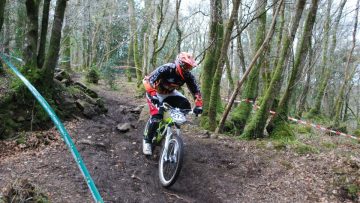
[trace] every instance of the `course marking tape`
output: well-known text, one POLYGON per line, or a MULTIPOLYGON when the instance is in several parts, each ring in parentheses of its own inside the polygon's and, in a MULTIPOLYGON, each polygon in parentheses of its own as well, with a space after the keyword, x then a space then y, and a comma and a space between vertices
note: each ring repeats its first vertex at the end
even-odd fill
MULTIPOLYGON (((298 119, 288 116, 288 119, 295 122, 305 125, 310 126, 316 129, 327 132, 334 133, 334 134, 343 136, 357 140, 360 140, 360 138, 356 137, 352 135, 348 134, 342 132, 329 129, 317 124, 311 123, 310 122, 298 119)), ((244 102, 252 104, 254 109, 256 110, 260 108, 260 106, 258 105, 256 105, 255 101, 248 99, 245 99, 241 100, 236 100, 233 102, 238 103, 244 102)), ((270 114, 274 115, 277 113, 274 111, 269 110, 270 114)))

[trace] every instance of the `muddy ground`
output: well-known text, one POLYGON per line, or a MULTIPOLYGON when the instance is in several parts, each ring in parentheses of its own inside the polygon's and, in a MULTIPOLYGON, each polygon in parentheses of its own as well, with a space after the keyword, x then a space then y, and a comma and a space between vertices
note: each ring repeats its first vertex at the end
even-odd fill
MULTIPOLYGON (((109 112, 104 115, 97 116, 92 119, 79 118, 65 123, 105 202, 359 202, 359 191, 351 196, 348 185, 360 185, 360 155, 359 144, 346 138, 323 135, 316 131, 305 135, 299 135, 299 139, 305 146, 303 150, 290 146, 281 145, 270 140, 246 141, 221 135, 217 138, 211 138, 198 128, 196 119, 192 119, 192 123, 184 127, 185 158, 183 167, 177 182, 169 189, 163 189, 158 181, 156 156, 148 160, 141 154, 141 142, 144 123, 138 121, 139 114, 131 111, 140 105, 145 105, 144 99, 135 97, 134 84, 118 81, 118 90, 111 90, 101 82, 99 86, 92 86, 104 99, 109 112), (117 124, 131 122, 132 128, 129 132, 121 133, 116 128, 117 124)), ((49 196, 52 202, 93 202, 92 198, 86 184, 69 151, 54 128, 46 131, 32 133, 46 138, 47 144, 34 142, 32 146, 16 145, 13 141, 0 141, 0 190, 18 178, 27 179, 49 196)))

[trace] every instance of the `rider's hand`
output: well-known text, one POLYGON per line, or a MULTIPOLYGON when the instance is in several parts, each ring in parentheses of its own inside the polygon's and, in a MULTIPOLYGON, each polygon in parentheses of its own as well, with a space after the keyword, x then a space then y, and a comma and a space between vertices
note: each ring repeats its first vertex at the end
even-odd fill
POLYGON ((197 106, 193 109, 193 113, 196 115, 202 114, 203 111, 202 108, 203 107, 197 106))
POLYGON ((158 106, 160 103, 159 98, 155 95, 151 97, 151 101, 154 105, 158 106))

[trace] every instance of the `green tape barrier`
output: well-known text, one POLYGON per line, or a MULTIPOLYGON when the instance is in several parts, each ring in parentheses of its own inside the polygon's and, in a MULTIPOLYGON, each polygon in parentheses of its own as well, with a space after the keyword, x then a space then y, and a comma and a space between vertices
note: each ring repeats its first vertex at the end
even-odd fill
POLYGON ((22 81, 36 98, 41 105, 48 114, 56 126, 61 135, 72 154, 85 180, 90 190, 95 201, 99 203, 103 203, 102 198, 93 181, 75 145, 67 131, 62 123, 57 116, 53 110, 47 102, 35 88, 16 68, 8 59, 4 54, 0 53, 0 57, 8 66, 22 81))

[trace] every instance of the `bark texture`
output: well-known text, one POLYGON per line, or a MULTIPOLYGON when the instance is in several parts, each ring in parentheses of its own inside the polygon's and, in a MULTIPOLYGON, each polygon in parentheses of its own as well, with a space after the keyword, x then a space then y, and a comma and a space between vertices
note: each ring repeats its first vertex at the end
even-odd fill
POLYGON ((297 47, 294 64, 292 70, 286 89, 279 103, 278 107, 276 111, 277 113, 274 118, 273 125, 274 123, 274 131, 272 131, 272 125, 271 127, 272 122, 270 122, 271 129, 268 129, 270 135, 278 133, 282 133, 286 134, 286 132, 281 132, 282 129, 288 129, 282 125, 287 125, 287 116, 289 112, 289 102, 292 96, 299 78, 300 78, 300 74, 304 65, 308 50, 310 46, 310 42, 315 21, 318 7, 319 0, 312 0, 312 3, 305 21, 304 29, 300 40, 297 45, 297 47))
POLYGON ((281 78, 283 70, 285 67, 285 62, 289 53, 290 46, 293 42, 302 14, 304 8, 307 0, 298 0, 296 4, 296 12, 291 25, 291 28, 288 34, 284 36, 284 40, 282 44, 281 54, 269 87, 263 98, 263 100, 260 107, 250 121, 246 126, 242 135, 243 137, 248 138, 254 138, 263 137, 263 133, 267 120, 269 116, 269 111, 273 104, 275 98, 279 93, 281 85, 281 78))
POLYGON ((240 0, 234 0, 233 3, 233 9, 231 13, 230 18, 226 27, 226 28, 222 45, 221 49, 221 53, 218 61, 216 66, 215 75, 212 86, 211 91, 210 101, 209 112, 209 129, 211 130, 215 130, 217 125, 216 120, 217 110, 219 103, 219 99, 220 85, 223 68, 227 56, 227 52, 231 38, 231 35, 236 18, 237 20, 238 11, 240 3, 240 0))
POLYGON ((60 44, 62 33, 62 28, 64 17, 67 1, 68 0, 57 0, 53 24, 50 41, 48 54, 45 60, 45 62, 43 68, 44 78, 43 78, 45 83, 44 84, 52 86, 51 85, 53 80, 55 67, 56 67, 59 56, 60 44))

